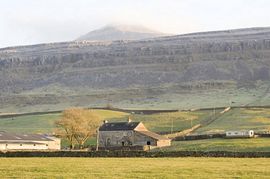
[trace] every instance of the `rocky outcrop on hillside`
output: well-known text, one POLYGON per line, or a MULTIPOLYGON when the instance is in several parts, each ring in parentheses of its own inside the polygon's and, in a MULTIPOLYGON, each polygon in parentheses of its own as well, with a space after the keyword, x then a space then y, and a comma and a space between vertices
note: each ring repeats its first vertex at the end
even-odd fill
MULTIPOLYGON (((27 46, 12 47, 0 49, 0 94, 1 106, 4 103, 13 103, 11 99, 16 96, 24 97, 28 94, 40 95, 40 93, 44 94, 58 95, 59 99, 66 98, 73 95, 82 95, 80 89, 90 95, 100 95, 99 99, 103 98, 102 94, 108 90, 117 91, 125 90, 125 94, 130 89, 128 93, 136 88, 136 94, 140 95, 140 90, 144 98, 148 94, 147 90, 155 88, 158 96, 160 94, 170 93, 177 86, 177 91, 184 89, 200 88, 201 85, 206 84, 221 86, 225 86, 228 84, 235 84, 237 87, 252 88, 258 80, 263 81, 269 81, 270 77, 270 28, 252 28, 246 29, 199 33, 183 35, 163 37, 145 40, 133 41, 113 41, 102 42, 78 41, 27 46), (158 90, 166 88, 166 90, 158 90)), ((59 102, 58 98, 54 98, 54 104, 59 102)), ((121 95, 116 99, 121 101, 121 95)), ((35 103, 42 104, 43 100, 35 103)), ((75 103, 80 105, 80 100, 75 103)))

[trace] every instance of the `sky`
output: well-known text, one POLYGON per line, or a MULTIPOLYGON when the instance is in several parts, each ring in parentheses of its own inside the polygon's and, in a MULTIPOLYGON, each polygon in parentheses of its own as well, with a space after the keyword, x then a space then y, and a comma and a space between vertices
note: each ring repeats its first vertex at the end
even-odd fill
POLYGON ((250 27, 270 27, 270 0, 0 0, 0 48, 10 46, 25 45, 54 42, 71 41, 88 32, 102 27, 111 24, 141 25, 154 30, 166 33, 179 34, 203 31, 221 30, 250 27))

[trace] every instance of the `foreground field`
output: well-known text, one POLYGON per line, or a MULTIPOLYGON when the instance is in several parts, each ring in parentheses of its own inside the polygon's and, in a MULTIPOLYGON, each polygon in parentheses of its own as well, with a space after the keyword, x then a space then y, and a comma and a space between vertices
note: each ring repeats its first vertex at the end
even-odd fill
POLYGON ((270 152, 270 138, 252 138, 250 139, 206 139, 202 140, 180 141, 174 141, 172 142, 172 146, 164 148, 159 149, 157 150, 172 151, 230 151, 235 152, 233 151, 244 152, 270 152))
POLYGON ((0 178, 192 178, 266 178, 270 176, 270 159, 259 158, 257 159, 231 158, 0 158, 0 178))

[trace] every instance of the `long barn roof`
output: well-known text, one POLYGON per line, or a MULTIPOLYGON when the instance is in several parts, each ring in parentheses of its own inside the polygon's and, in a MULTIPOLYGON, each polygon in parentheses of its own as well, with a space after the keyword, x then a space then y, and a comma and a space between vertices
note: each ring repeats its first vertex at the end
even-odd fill
POLYGON ((0 141, 53 141, 53 140, 44 135, 36 134, 23 134, 11 133, 3 131, 0 131, 0 141))

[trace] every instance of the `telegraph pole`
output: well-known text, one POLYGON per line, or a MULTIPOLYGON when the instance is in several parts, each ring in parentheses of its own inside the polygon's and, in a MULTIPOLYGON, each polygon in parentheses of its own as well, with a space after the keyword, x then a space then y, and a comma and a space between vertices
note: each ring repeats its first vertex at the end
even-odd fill
POLYGON ((171 118, 171 135, 173 132, 173 118, 171 118))
POLYGON ((96 151, 98 151, 99 145, 99 129, 97 129, 97 135, 96 140, 97 138, 96 143, 96 151))

